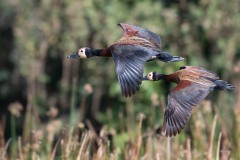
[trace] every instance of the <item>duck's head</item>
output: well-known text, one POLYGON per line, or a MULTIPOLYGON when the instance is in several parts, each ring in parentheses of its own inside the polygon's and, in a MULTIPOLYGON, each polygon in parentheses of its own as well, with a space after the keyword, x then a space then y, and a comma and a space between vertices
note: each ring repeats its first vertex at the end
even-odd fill
POLYGON ((81 58, 82 59, 91 57, 92 53, 92 49, 87 47, 83 47, 82 49, 81 47, 78 51, 73 53, 66 58, 81 58))
POLYGON ((143 76, 143 80, 157 81, 163 79, 165 79, 167 75, 156 73, 158 72, 152 71, 154 72, 149 72, 144 78, 143 76))
POLYGON ((153 72, 149 72, 144 78, 143 76, 143 80, 149 80, 154 81, 158 80, 156 74, 156 73, 154 70, 153 72))

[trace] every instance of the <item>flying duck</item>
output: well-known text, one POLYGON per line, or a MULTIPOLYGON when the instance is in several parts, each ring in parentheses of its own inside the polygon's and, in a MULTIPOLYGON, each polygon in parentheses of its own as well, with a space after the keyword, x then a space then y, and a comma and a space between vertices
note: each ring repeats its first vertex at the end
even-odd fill
POLYGON ((164 62, 174 62, 184 60, 184 58, 177 56, 172 56, 170 53, 161 51, 161 38, 156 34, 148 30, 135 26, 123 23, 120 23, 119 26, 123 29, 124 33, 122 37, 116 42, 106 48, 100 49, 94 49, 86 47, 80 49, 76 52, 68 56, 68 58, 90 58, 96 56, 108 57, 112 57, 115 63, 115 67, 118 78, 120 84, 122 95, 126 97, 129 97, 139 91, 142 82, 143 70, 144 62, 152 60, 157 59, 164 62))
POLYGON ((172 89, 168 95, 168 100, 166 109, 164 115, 164 120, 163 125, 162 134, 170 137, 180 133, 190 118, 193 107, 199 105, 200 102, 205 99, 209 92, 216 90, 233 90, 234 86, 222 80, 214 73, 203 68, 195 66, 184 66, 174 73, 168 75, 160 74, 156 72, 151 72, 146 75, 142 80, 147 80, 156 81, 163 80, 175 83, 178 85, 172 89))

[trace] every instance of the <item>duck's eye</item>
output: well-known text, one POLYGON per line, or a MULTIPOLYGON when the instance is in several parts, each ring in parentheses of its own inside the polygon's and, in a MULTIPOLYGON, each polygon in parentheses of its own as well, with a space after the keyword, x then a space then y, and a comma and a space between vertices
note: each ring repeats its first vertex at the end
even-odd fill
POLYGON ((83 50, 80 50, 80 52, 83 52, 83 50))
POLYGON ((150 72, 149 76, 151 77, 152 75, 150 72))

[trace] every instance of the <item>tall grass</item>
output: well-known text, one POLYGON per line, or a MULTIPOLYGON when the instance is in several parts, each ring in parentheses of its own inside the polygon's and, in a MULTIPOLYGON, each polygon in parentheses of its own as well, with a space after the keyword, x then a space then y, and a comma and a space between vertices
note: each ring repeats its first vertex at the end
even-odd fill
MULTIPOLYGON (((0 150, 0 156, 2 160, 13 159, 17 159, 21 160, 30 159, 48 159, 52 160, 56 159, 71 160, 69 159, 86 160, 97 160, 101 159, 110 160, 136 160, 141 159, 143 160, 154 159, 158 160, 163 159, 189 159, 187 160, 196 159, 224 159, 225 155, 222 152, 224 147, 222 143, 222 133, 215 128, 218 124, 217 115, 215 115, 211 124, 211 131, 204 136, 208 141, 202 149, 192 147, 198 141, 197 136, 199 135, 194 135, 183 137, 184 131, 175 137, 173 138, 167 138, 158 134, 153 130, 145 130, 142 125, 146 117, 144 114, 140 113, 137 117, 134 118, 138 125, 134 128, 129 128, 123 132, 125 133, 115 131, 113 132, 103 127, 98 135, 89 121, 88 130, 80 124, 73 127, 67 126, 63 126, 63 124, 57 125, 59 120, 53 120, 46 125, 40 123, 40 127, 34 129, 24 141, 22 137, 19 138, 13 142, 14 139, 9 139, 6 143, 4 138, 1 136, 1 140, 4 144, 0 150), (130 137, 125 142, 122 149, 114 139, 121 134, 126 134, 130 137)), ((27 131, 34 127, 25 124, 26 127, 30 127, 27 131)), ((235 159, 233 154, 228 155, 234 159, 235 159)), ((26 120, 25 123, 29 123, 26 120)), ((129 124, 125 124, 125 128, 126 126, 129 124)))
POLYGON ((240 138, 240 50, 239 43, 240 39, 239 0, 225 1, 184 1, 156 1, 142 0, 102 1, 97 3, 93 0, 67 0, 47 1, 11 0, 0 2, 0 103, 0 159, 62 159, 66 160, 71 159, 157 159, 239 159, 240 138), (122 33, 116 24, 121 22, 125 22, 146 28, 160 35, 163 43, 162 50, 171 52, 175 55, 186 57, 186 61, 175 63, 150 62, 145 65, 145 72, 154 70, 166 74, 176 71, 182 65, 199 65, 215 72, 223 79, 233 83, 236 87, 235 93, 213 93, 195 109, 189 122, 181 133, 173 138, 167 138, 159 135, 163 118, 166 96, 171 87, 164 82, 150 83, 144 82, 139 93, 129 99, 125 99, 121 96, 113 61, 109 59, 68 60, 66 56, 80 47, 87 46, 98 48, 108 46, 115 42, 121 37, 122 33), (100 124, 94 124, 93 120, 100 124))

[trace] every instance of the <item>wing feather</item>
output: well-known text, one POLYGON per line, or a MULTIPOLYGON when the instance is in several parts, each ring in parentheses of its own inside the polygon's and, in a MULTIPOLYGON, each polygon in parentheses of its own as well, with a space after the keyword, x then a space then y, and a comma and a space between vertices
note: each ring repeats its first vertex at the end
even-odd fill
POLYGON ((186 87, 186 82, 181 82, 174 88, 179 87, 181 87, 181 85, 185 85, 185 88, 177 89, 178 90, 173 89, 168 96, 168 103, 167 108, 164 114, 163 130, 163 134, 167 136, 174 136, 179 133, 180 133, 190 118, 193 107, 197 105, 203 100, 204 100, 211 90, 210 87, 205 86, 194 82, 192 82, 187 86, 186 87))
POLYGON ((122 95, 126 96, 124 97, 129 97, 139 91, 142 81, 143 73, 144 63, 151 58, 152 55, 157 55, 158 53, 159 52, 155 51, 139 46, 135 45, 114 44, 110 48, 111 53, 114 61, 115 61, 115 67, 118 78, 121 88, 122 95))
POLYGON ((199 74, 200 76, 205 77, 212 79, 219 79, 219 76, 215 73, 204 68, 197 66, 185 66, 186 68, 184 69, 190 72, 194 72, 199 74))
POLYGON ((155 34, 155 33, 143 28, 137 26, 131 25, 124 23, 120 23, 119 26, 123 29, 124 33, 123 37, 134 37, 132 36, 136 37, 148 40, 148 41, 156 47, 160 49, 161 47, 161 39, 159 35, 155 34))

